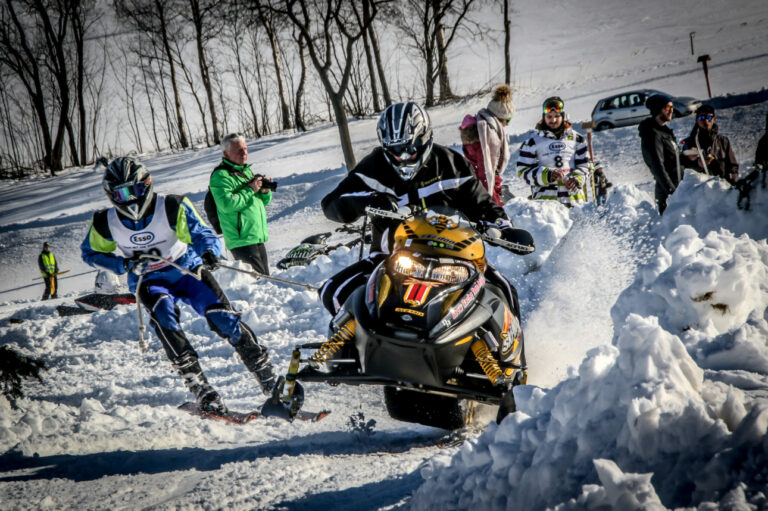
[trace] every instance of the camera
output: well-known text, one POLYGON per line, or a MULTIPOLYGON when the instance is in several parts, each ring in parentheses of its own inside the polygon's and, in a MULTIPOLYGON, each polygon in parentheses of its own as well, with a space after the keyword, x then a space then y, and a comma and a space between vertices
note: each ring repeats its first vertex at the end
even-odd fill
POLYGON ((256 174, 251 181, 261 178, 262 180, 262 188, 267 190, 274 191, 277 189, 278 183, 277 181, 274 181, 261 174, 256 174))

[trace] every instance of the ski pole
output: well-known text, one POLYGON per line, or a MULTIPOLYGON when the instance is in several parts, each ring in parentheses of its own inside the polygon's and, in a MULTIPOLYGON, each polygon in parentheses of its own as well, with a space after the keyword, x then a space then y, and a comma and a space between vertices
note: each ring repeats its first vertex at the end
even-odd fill
POLYGON ((254 271, 244 270, 236 267, 224 265, 219 265, 220 268, 227 269, 246 274, 258 279, 263 279, 286 284, 306 289, 310 291, 317 291, 320 289, 314 286, 284 279, 267 275, 254 271))

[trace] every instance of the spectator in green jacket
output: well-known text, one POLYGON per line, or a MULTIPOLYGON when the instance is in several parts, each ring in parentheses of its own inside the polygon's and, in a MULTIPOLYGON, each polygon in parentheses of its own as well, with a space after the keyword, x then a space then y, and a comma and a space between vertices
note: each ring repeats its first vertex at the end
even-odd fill
POLYGON ((38 265, 45 284, 45 289, 41 300, 46 300, 50 298, 57 298, 57 274, 59 270, 55 256, 51 251, 49 242, 45 242, 43 245, 43 249, 38 258, 38 265))
POLYGON ((209 186, 215 202, 226 247, 236 259, 250 264, 254 270, 265 275, 269 274, 268 258, 264 244, 268 241, 267 219, 265 206, 272 200, 272 192, 269 185, 275 185, 271 180, 259 174, 254 175, 251 169, 251 165, 247 163, 248 151, 244 135, 237 133, 232 133, 225 136, 222 141, 223 159, 211 176, 209 186))

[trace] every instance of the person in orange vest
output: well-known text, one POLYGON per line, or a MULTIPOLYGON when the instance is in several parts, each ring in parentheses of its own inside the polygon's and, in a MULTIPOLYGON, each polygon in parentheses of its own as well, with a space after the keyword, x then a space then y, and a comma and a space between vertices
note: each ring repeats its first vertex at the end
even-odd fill
POLYGON ((42 275, 45 285, 45 290, 41 300, 46 300, 50 298, 57 298, 57 290, 58 292, 57 280, 58 266, 54 255, 51 251, 49 242, 45 242, 43 245, 43 249, 38 258, 38 265, 42 275))

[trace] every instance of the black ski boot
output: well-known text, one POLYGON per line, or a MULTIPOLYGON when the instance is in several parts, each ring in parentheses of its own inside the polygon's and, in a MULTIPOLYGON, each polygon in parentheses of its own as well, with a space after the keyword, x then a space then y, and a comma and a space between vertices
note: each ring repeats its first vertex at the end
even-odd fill
POLYGON ((222 401, 218 393, 211 387, 202 371, 196 353, 188 353, 173 361, 174 367, 178 372, 182 378, 186 387, 195 396, 195 400, 200 409, 204 411, 221 415, 226 414, 228 410, 222 401))
POLYGON ((239 341, 234 347, 246 367, 256 378, 264 395, 271 395, 276 383, 276 376, 268 355, 266 347, 259 343, 257 338, 249 328, 241 323, 243 331, 239 341))

